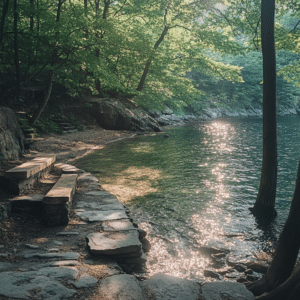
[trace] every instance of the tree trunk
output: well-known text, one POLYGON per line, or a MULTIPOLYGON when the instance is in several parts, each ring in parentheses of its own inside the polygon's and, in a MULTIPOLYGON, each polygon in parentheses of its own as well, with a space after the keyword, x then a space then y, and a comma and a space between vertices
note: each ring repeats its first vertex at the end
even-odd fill
POLYGON ((269 293, 267 293, 255 298, 257 300, 299 300, 300 298, 300 266, 297 266, 288 280, 269 293))
POLYGON ((38 108, 33 116, 31 120, 31 124, 34 125, 38 119, 45 108, 47 104, 51 94, 52 90, 52 86, 54 75, 54 71, 51 71, 51 73, 48 80, 46 91, 46 93, 43 100, 40 104, 38 108))
MULTIPOLYGON (((52 70, 49 77, 47 84, 46 91, 43 101, 40 104, 38 108, 35 112, 33 116, 30 121, 31 124, 34 125, 44 110, 48 102, 52 91, 52 87, 54 75, 54 70, 52 70)), ((62 4, 63 4, 65 0, 59 0, 58 3, 56 19, 56 23, 60 21, 61 10, 62 4)), ((53 50, 51 66, 54 67, 56 63, 57 57, 57 49, 55 49, 53 50)), ((58 31, 57 34, 59 34, 58 31)))
POLYGON ((265 292, 269 292, 275 289, 287 280, 291 274, 297 259, 300 246, 300 172, 300 160, 299 163, 295 189, 290 209, 289 215, 279 239, 277 243, 273 259, 270 267, 266 275, 262 279, 247 286, 248 289, 255 295, 260 295, 265 292))
MULTIPOLYGON (((149 71, 149 69, 153 59, 153 56, 150 56, 145 65, 142 76, 141 77, 138 87, 137 86, 137 91, 141 91, 143 90, 146 78, 149 71)), ((153 49, 156 51, 166 35, 169 29, 169 27, 167 26, 165 26, 163 32, 162 32, 160 37, 155 44, 153 49)))
POLYGON ((5 21, 8 9, 9 4, 9 0, 5 0, 3 3, 3 7, 1 19, 0 28, 0 47, 1 47, 4 35, 4 29, 5 21))
POLYGON ((19 96, 20 82, 20 73, 19 58, 18 39, 18 30, 17 26, 18 22, 18 10, 17 12, 18 6, 17 0, 14 0, 14 26, 13 24, 14 30, 14 59, 16 74, 16 86, 15 97, 18 101, 19 96))
POLYGON ((277 214, 275 208, 276 187, 277 177, 277 142, 276 97, 276 58, 274 36, 275 0, 262 0, 261 7, 261 34, 262 42, 263 64, 263 155, 261 177, 260 186, 256 202, 252 210, 253 213, 259 221, 269 222, 275 218, 277 214))

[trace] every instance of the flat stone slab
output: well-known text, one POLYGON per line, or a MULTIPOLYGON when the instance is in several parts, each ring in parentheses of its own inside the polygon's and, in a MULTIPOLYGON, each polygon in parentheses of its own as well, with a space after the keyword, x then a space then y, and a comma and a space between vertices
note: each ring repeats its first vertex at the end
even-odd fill
POLYGON ((13 198, 9 200, 12 204, 12 205, 17 204, 20 202, 38 203, 43 202, 44 196, 43 194, 38 194, 34 195, 27 195, 13 198))
POLYGON ((72 196, 75 192, 76 185, 76 181, 78 176, 77 174, 62 174, 61 177, 56 183, 53 187, 46 195, 44 198, 43 203, 46 204, 64 204, 70 202, 72 198, 72 196))
POLYGON ((199 299, 200 289, 200 285, 192 281, 171 276, 162 274, 157 274, 151 278, 139 283, 145 293, 148 295, 154 294, 156 300, 194 300, 199 299))
POLYGON ((206 282, 202 287, 202 296, 204 300, 219 300, 223 299, 240 300, 254 300, 255 298, 253 294, 249 291, 246 288, 244 284, 235 282, 206 282))
POLYGON ((113 202, 115 203, 107 204, 103 204, 103 202, 102 201, 96 202, 81 202, 83 201, 76 203, 75 207, 77 208, 81 208, 87 210, 94 210, 103 211, 116 210, 120 210, 124 209, 124 206, 118 201, 113 202))
POLYGON ((80 185, 86 183, 99 183, 99 180, 90 173, 85 172, 85 173, 79 176, 78 179, 78 185, 80 185))
POLYGON ((92 277, 85 273, 86 274, 82 274, 82 275, 78 280, 74 282, 74 286, 77 288, 83 288, 92 287, 96 285, 98 281, 96 278, 92 277))
POLYGON ((54 267, 71 266, 78 266, 80 263, 78 261, 74 260, 68 260, 64 261, 54 261, 46 263, 40 264, 36 264, 30 268, 33 270, 37 270, 48 267, 54 267))
POLYGON ((103 231, 107 232, 120 231, 137 230, 133 225, 128 219, 123 219, 125 220, 121 220, 107 221, 102 223, 101 228, 103 231))
POLYGON ((108 192, 103 190, 104 191, 90 191, 83 194, 87 195, 96 196, 103 197, 108 196, 112 196, 116 197, 115 196, 108 192))
POLYGON ((75 280, 79 274, 79 272, 77 268, 73 267, 67 267, 63 266, 65 267, 44 267, 37 271, 37 276, 41 276, 39 275, 50 277, 54 279, 63 280, 75 280))
POLYGON ((55 258, 67 260, 77 260, 80 256, 80 254, 76 252, 65 252, 63 253, 33 253, 24 255, 24 257, 25 259, 37 257, 36 258, 48 259, 55 258))
MULTIPOLYGON (((101 281, 100 287, 97 293, 99 295, 99 299, 112 300, 144 300, 143 294, 141 289, 135 277, 131 275, 124 274, 120 275, 117 275, 109 277, 101 281)), ((182 300, 186 298, 182 298, 182 300)))
POLYGON ((87 236, 88 241, 88 245, 91 253, 95 255, 116 255, 120 254, 136 252, 141 250, 141 243, 139 240, 137 231, 128 231, 126 232, 102 233, 92 233, 87 236))
POLYGON ((86 220, 90 222, 100 222, 114 220, 124 219, 128 219, 128 217, 125 212, 124 210, 111 210, 109 211, 76 211, 75 214, 76 216, 81 218, 82 220, 86 220))
POLYGON ((14 267, 14 264, 7 262, 0 262, 0 272, 2 272, 10 270, 14 267))
POLYGON ((38 299, 57 300, 70 298, 77 294, 77 291, 67 288, 56 280, 50 277, 46 276, 34 271, 28 272, 6 272, 0 273, 0 295, 5 296, 10 298, 27 299, 33 299, 32 294, 35 291, 35 298, 38 299))
POLYGON ((30 161, 22 164, 21 165, 9 170, 5 172, 5 177, 9 178, 13 178, 26 179, 43 170, 48 167, 55 162, 56 158, 56 156, 47 156, 43 157, 37 157, 30 161))

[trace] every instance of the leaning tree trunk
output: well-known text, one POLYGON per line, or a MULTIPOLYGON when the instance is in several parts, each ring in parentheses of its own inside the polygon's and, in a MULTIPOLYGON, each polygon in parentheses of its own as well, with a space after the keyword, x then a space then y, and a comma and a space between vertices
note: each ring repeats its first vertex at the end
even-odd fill
POLYGON ((0 28, 0 48, 1 48, 4 35, 4 26, 6 18, 7 12, 8 12, 9 0, 5 0, 3 3, 2 16, 1 15, 0 28))
POLYGON ((255 205, 251 210, 258 220, 267 222, 274 219, 277 214, 275 208, 276 187, 277 177, 277 136, 276 103, 276 58, 274 36, 275 0, 262 0, 261 7, 261 31, 263 62, 263 155, 261 177, 260 186, 255 205))
MULTIPOLYGON (((270 267, 266 275, 262 279, 247 286, 248 289, 255 295, 261 295, 266 292, 269 292, 277 288, 289 278, 296 262, 300 246, 300 175, 300 161, 299 161, 297 178, 296 181, 296 185, 290 209, 289 215, 285 224, 283 230, 277 243, 274 256, 270 267)), ((300 278, 300 273, 297 277, 300 278)), ((286 299, 285 297, 280 299, 286 299)))

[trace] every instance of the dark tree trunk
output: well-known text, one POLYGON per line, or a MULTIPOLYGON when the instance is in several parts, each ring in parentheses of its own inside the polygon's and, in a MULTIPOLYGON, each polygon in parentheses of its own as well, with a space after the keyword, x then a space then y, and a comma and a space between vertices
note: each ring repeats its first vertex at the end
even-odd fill
POLYGON ((247 286, 248 289, 255 295, 260 295, 265 292, 269 292, 275 289, 287 280, 291 274, 297 259, 300 246, 300 175, 300 161, 299 163, 295 190, 292 201, 288 218, 276 246, 274 256, 270 267, 266 275, 262 279, 247 286))
POLYGON ((1 19, 0 28, 0 47, 1 47, 4 35, 4 29, 5 21, 8 9, 9 4, 9 0, 5 0, 3 3, 3 7, 1 19))
POLYGON ((300 298, 300 266, 297 266, 294 270, 292 274, 287 281, 286 281, 275 289, 269 293, 260 296, 255 298, 257 300, 299 300, 300 298))
MULTIPOLYGON (((49 77, 47 84, 46 91, 43 101, 40 104, 30 121, 31 124, 34 125, 44 110, 50 98, 51 93, 52 91, 52 87, 54 75, 54 71, 52 70, 49 77)), ((56 23, 60 21, 61 11, 62 4, 66 1, 64 0, 59 0, 58 3, 56 19, 56 23)), ((56 63, 57 59, 57 49, 54 49, 52 56, 52 59, 51 66, 54 67, 56 63)))
MULTIPOLYGON (((152 55, 147 61, 144 68, 143 73, 140 80, 139 84, 137 88, 137 91, 141 91, 143 90, 146 78, 149 71, 149 69, 153 59, 152 55)), ((165 26, 163 32, 162 32, 160 37, 155 44, 153 49, 154 49, 155 52, 164 39, 169 29, 169 27, 165 26)))
MULTIPOLYGON (((34 19, 33 12, 32 12, 30 18, 30 29, 31 33, 33 31, 34 23, 34 19)), ((30 6, 32 11, 33 11, 34 7, 34 0, 30 0, 30 6)))
POLYGON ((84 0, 84 12, 86 17, 87 15, 88 9, 88 5, 86 4, 88 4, 87 1, 88 0, 84 0))
POLYGON ((276 58, 274 36, 275 0, 262 0, 261 7, 261 34, 262 42, 263 64, 263 155, 261 177, 260 186, 256 202, 252 210, 253 213, 259 221, 263 221, 267 222, 274 219, 277 214, 275 208, 276 187, 277 177, 277 142, 276 97, 276 58))
POLYGON ((18 39, 18 31, 17 27, 18 21, 18 10, 17 12, 18 6, 17 0, 14 0, 14 42, 14 59, 16 74, 16 85, 15 98, 17 99, 19 98, 20 80, 20 73, 19 58, 18 39))
POLYGON ((31 120, 31 124, 34 125, 40 116, 41 114, 44 110, 49 100, 52 90, 52 86, 54 75, 54 71, 51 71, 51 73, 48 80, 46 91, 43 101, 40 104, 37 110, 33 116, 31 120))

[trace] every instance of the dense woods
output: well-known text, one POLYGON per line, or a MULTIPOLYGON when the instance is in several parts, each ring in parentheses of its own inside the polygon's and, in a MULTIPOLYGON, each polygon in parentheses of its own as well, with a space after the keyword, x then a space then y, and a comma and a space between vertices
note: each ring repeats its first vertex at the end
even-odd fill
MULTIPOLYGON (((239 107, 243 108, 251 106, 260 107, 262 100, 262 60, 260 50, 260 31, 257 27, 260 14, 260 1, 134 1, 96 1, 62 0, 54 1, 34 0, 28 1, 4 0, 0 8, 1 23, 0 38, 0 75, 1 101, 12 107, 15 103, 32 108, 35 121, 51 96, 51 90, 74 97, 85 95, 114 96, 130 96, 137 103, 147 107, 158 107, 165 103, 178 111, 187 106, 196 111, 204 107, 212 106, 239 107), (34 95, 40 96, 32 101, 34 95)), ((280 52, 277 65, 279 72, 279 104, 294 106, 298 101, 300 89, 294 86, 297 80, 299 46, 296 42, 298 34, 297 21, 298 10, 295 1, 289 1, 282 5, 278 2, 275 31, 276 47, 280 52)))

